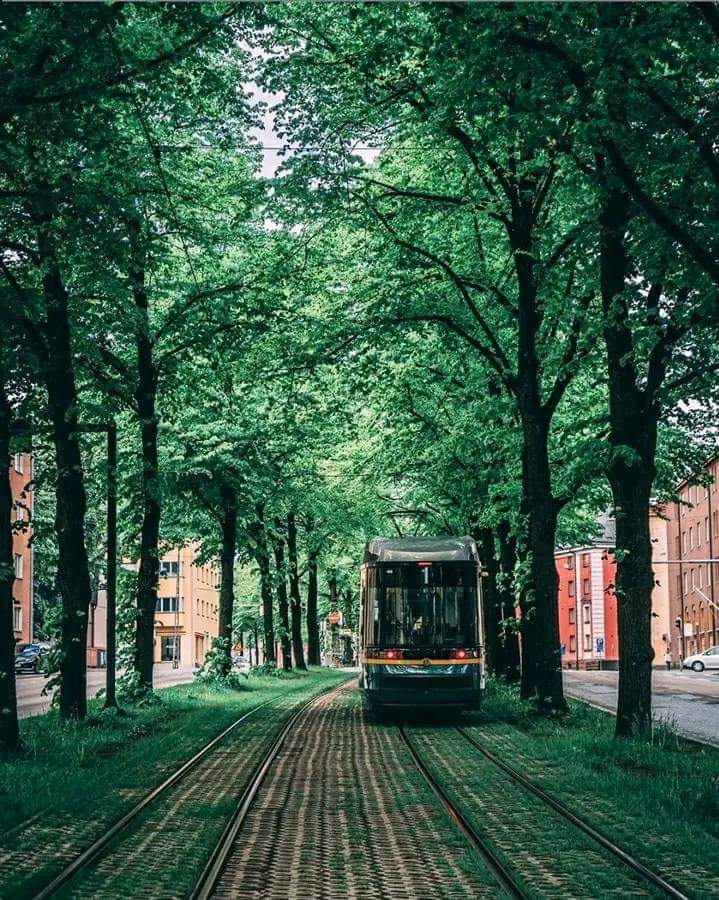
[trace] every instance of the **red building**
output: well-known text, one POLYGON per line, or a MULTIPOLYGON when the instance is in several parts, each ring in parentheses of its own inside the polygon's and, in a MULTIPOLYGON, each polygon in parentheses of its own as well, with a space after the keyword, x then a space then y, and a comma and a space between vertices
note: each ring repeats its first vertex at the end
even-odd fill
POLYGON ((14 455, 10 470, 10 485, 14 503, 13 512, 13 523, 26 523, 14 531, 13 540, 14 569, 15 579, 13 583, 13 624, 15 639, 17 643, 27 643, 32 640, 33 628, 33 552, 31 544, 31 528, 30 524, 33 506, 33 496, 31 488, 33 463, 31 454, 19 453, 14 455))
POLYGON ((559 549, 555 554, 559 583, 559 623, 563 668, 616 668, 618 663, 618 642, 616 597, 613 590, 615 566, 612 554, 615 542, 614 521, 607 516, 600 518, 601 535, 593 544, 559 549))
POLYGON ((669 528, 669 544, 671 559, 667 567, 671 610, 673 643, 675 659, 688 656, 719 644, 719 591, 716 584, 719 576, 719 457, 715 455, 704 465, 705 484, 691 484, 685 481, 678 488, 680 502, 671 506, 669 528))

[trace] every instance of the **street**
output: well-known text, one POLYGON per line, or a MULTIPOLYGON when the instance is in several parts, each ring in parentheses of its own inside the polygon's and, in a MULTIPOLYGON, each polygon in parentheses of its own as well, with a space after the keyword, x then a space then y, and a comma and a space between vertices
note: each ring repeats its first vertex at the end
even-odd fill
MULTIPOLYGON (((51 694, 43 695, 42 691, 46 680, 43 675, 21 675, 16 677, 19 718, 23 718, 47 711, 51 704, 51 694)), ((154 668, 154 687, 167 687, 193 680, 193 668, 188 665, 173 670, 171 663, 157 663, 154 668)), ((87 694, 88 698, 94 697, 98 691, 104 688, 106 674, 105 669, 88 669, 87 682, 87 694)))
MULTIPOLYGON (((660 671, 656 669, 653 673, 653 702, 654 718, 657 723, 664 722, 681 735, 719 747, 719 675, 700 674, 685 670, 660 671)), ((580 699, 612 712, 616 712, 618 672, 614 671, 602 671, 564 670, 565 691, 569 696, 580 699)))

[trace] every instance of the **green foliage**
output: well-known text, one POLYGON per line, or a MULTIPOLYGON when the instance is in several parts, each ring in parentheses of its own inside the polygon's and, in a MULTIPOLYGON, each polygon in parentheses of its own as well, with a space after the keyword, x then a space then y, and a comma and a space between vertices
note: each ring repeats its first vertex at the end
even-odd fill
POLYGON ((230 688, 236 690, 246 689, 248 674, 238 672, 233 669, 230 653, 231 647, 228 639, 215 638, 212 642, 212 647, 207 653, 203 664, 195 674, 196 679, 201 683, 212 686, 230 688))

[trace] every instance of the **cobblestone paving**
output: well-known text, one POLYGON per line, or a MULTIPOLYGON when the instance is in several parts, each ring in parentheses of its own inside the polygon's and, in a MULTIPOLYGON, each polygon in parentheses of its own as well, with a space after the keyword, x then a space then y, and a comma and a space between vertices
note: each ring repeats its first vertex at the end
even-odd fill
POLYGON ((466 730, 493 752, 505 758, 515 767, 527 773, 530 778, 616 843, 670 882, 691 896, 706 898, 719 897, 719 874, 693 859, 689 860, 669 821, 664 833, 649 833, 643 825, 640 809, 636 817, 618 816, 615 803, 588 785, 583 789, 567 777, 563 767, 555 763, 541 760, 526 751, 525 736, 516 729, 499 724, 472 725, 466 730))
POLYGON ((396 726, 366 721, 359 692, 346 687, 340 694, 318 700, 297 725, 268 774, 238 838, 236 846, 214 894, 220 898, 262 898, 266 900, 351 900, 363 898, 398 900, 493 897, 502 896, 488 873, 437 805, 402 743, 396 726))
POLYGON ((275 703, 251 717, 203 759, 190 774, 160 796, 104 853, 93 866, 65 888, 61 896, 91 898, 145 897, 154 899, 186 897, 202 869, 213 845, 233 811, 246 783, 287 716, 299 701, 295 696, 275 703))
POLYGON ((408 729, 408 735, 425 763, 464 814, 510 868, 530 896, 552 898, 644 897, 657 896, 649 885, 621 864, 589 838, 528 792, 474 748, 453 727, 415 727, 408 729))
MULTIPOLYGON (((60 814, 50 811, 38 813, 6 832, 0 839, 0 900, 9 896, 2 887, 9 878, 16 884, 27 878, 27 890, 21 896, 31 895, 33 887, 39 887, 72 861, 80 851, 92 844, 112 823, 114 815, 98 808, 91 818, 81 818, 68 814, 60 814), (39 880, 43 872, 53 873, 46 876, 39 880)), ((121 790, 123 797, 136 803, 146 794, 148 789, 129 785, 121 790)), ((165 742, 188 743, 188 733, 179 723, 172 733, 168 734, 165 742)), ((159 764, 148 772, 149 779, 148 784, 159 783, 168 774, 166 765, 159 764)))

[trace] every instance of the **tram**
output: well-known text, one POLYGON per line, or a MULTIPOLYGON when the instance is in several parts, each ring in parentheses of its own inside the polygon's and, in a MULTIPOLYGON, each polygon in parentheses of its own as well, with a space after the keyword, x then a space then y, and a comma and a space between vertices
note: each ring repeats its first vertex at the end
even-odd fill
POLYGON ((479 558, 475 541, 469 537, 418 537, 394 539, 377 537, 367 545, 361 569, 361 603, 359 642, 361 670, 360 683, 370 708, 395 707, 452 707, 460 709, 476 708, 480 705, 485 679, 482 645, 481 591, 479 558))

